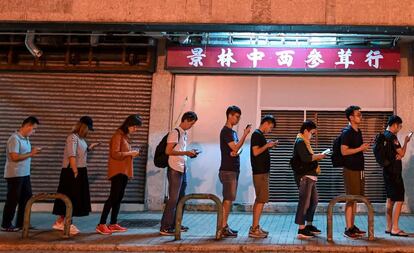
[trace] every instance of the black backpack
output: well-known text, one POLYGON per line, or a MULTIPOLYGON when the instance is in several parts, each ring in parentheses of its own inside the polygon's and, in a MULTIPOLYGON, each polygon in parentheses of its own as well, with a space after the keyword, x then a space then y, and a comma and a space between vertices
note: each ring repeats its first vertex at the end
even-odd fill
POLYGON ((375 138, 374 144, 373 147, 373 152, 376 160, 378 164, 382 167, 387 167, 391 164, 393 159, 390 157, 392 157, 390 148, 389 141, 386 136, 382 133, 378 133, 375 138))
MULTIPOLYGON (((162 139, 156 148, 153 161, 154 161, 155 166, 160 168, 164 168, 168 167, 168 159, 169 157, 165 152, 167 144, 168 134, 170 133, 167 133, 162 139)), ((175 129, 178 133, 178 139, 177 144, 180 139, 180 132, 176 127, 175 129)))
POLYGON ((344 161, 343 156, 341 152, 341 140, 343 132, 348 128, 344 128, 341 132, 341 134, 333 141, 333 145, 331 159, 332 165, 334 168, 337 167, 343 167, 344 165, 344 161))

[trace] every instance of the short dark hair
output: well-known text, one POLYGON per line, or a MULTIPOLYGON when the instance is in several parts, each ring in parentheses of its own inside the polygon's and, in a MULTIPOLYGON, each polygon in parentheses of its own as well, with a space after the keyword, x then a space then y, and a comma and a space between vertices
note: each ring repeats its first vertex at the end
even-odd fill
POLYGON ((354 111, 361 110, 361 108, 360 107, 355 105, 352 105, 348 107, 348 109, 347 107, 345 111, 346 117, 348 120, 349 122, 350 120, 350 116, 352 116, 354 112, 354 111))
POLYGON ((317 128, 316 124, 312 121, 311 120, 308 120, 304 121, 300 129, 300 133, 302 133, 303 134, 305 130, 310 131, 317 128))
POLYGON ((196 113, 192 111, 188 111, 184 113, 181 119, 181 122, 184 122, 186 120, 190 122, 193 121, 197 121, 198 119, 198 117, 196 113))
POLYGON ((32 125, 36 124, 39 125, 40 123, 38 119, 34 116, 30 116, 28 117, 22 122, 22 126, 24 126, 28 124, 32 125))
POLYGON ((389 117, 387 124, 389 126, 391 126, 396 123, 398 124, 402 124, 402 120, 399 116, 395 115, 393 115, 389 117))
POLYGON ((273 115, 266 115, 262 117, 261 122, 260 124, 264 124, 265 122, 272 123, 274 127, 275 125, 276 127, 276 120, 273 115))
POLYGON ((128 134, 129 132, 128 127, 135 126, 141 126, 142 124, 142 122, 141 117, 137 114, 132 114, 127 117, 123 123, 119 128, 121 130, 122 130, 124 134, 128 134))
POLYGON ((231 114, 237 113, 241 115, 241 110, 238 106, 232 105, 233 106, 229 106, 226 111, 226 117, 229 118, 227 117, 231 114))

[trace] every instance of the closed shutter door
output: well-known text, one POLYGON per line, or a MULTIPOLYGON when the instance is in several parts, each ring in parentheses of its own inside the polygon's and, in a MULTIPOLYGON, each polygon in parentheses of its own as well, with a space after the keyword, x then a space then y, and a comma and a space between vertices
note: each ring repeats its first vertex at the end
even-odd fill
MULTIPOLYGON (((271 151, 271 175, 279 175, 272 178, 270 188, 272 189, 270 200, 274 202, 283 201, 292 202, 296 202, 298 197, 296 185, 293 180, 293 174, 289 164, 289 160, 292 154, 294 138, 298 132, 303 121, 304 111, 294 111, 262 111, 262 114, 274 114, 277 118, 277 126, 268 137, 281 139, 280 135, 290 136, 290 139, 283 140, 285 141, 275 149, 271 151), (289 117, 291 121, 287 125, 284 117, 289 117), (285 178, 280 175, 280 171, 285 171, 285 178), (296 118, 297 122, 293 122, 296 118)), ((315 152, 321 152, 328 148, 332 148, 333 140, 339 135, 341 131, 348 123, 343 112, 333 111, 306 111, 306 118, 315 122, 318 127, 317 133, 312 140, 312 146, 315 152)), ((319 194, 320 202, 328 202, 334 197, 344 193, 342 168, 333 168, 329 157, 320 162, 321 172, 317 184, 319 194)), ((365 153, 365 172, 366 180, 365 193, 372 203, 381 203, 385 202, 385 192, 382 174, 382 170, 377 164, 371 149, 365 153)), ((389 112, 363 112, 363 122, 361 129, 365 142, 372 142, 376 134, 384 130, 388 117, 393 113, 389 112)))
MULTIPOLYGON (((92 202, 99 203, 104 201, 108 197, 110 182, 106 179, 109 142, 111 136, 129 114, 137 113, 141 115, 143 120, 143 125, 136 134, 132 135, 133 142, 132 147, 142 149, 140 157, 134 160, 134 170, 135 178, 129 182, 123 202, 138 203, 144 203, 145 174, 147 151, 148 129, 151 96, 152 78, 151 74, 137 74, 131 75, 119 74, 49 73, 26 73, 0 72, 0 172, 3 176, 6 155, 5 150, 7 139, 17 129, 24 118, 30 115, 38 116, 41 124, 36 132, 31 138, 32 146, 40 146, 44 148, 40 155, 32 159, 32 185, 34 193, 45 192, 56 192, 61 168, 65 140, 72 127, 82 115, 88 115, 93 118, 95 131, 88 136, 88 142, 103 142, 95 151, 88 154, 88 170, 92 202)), ((4 178, 0 182, 0 199, 4 202, 6 190, 4 178)))
POLYGON ((262 115, 273 115, 277 121, 277 125, 272 132, 265 136, 266 138, 280 141, 277 147, 270 150, 271 158, 271 166, 269 188, 270 202, 292 202, 297 201, 297 187, 295 183, 292 171, 289 164, 290 159, 292 155, 294 141, 301 125, 304 119, 304 115, 303 111, 262 111, 262 115))

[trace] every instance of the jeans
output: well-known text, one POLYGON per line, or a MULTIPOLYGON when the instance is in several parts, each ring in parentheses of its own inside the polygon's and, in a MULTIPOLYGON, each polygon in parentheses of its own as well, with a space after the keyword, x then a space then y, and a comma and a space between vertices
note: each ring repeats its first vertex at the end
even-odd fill
POLYGON ((316 181, 313 180, 305 176, 300 179, 299 186, 299 198, 298 205, 295 218, 295 223, 299 225, 305 225, 305 221, 312 222, 314 215, 318 202, 318 194, 316 186, 316 181))
POLYGON ((166 203, 161 221, 161 230, 174 228, 175 226, 176 210, 178 202, 184 195, 185 197, 185 192, 187 184, 186 172, 182 172, 176 171, 168 167, 167 173, 168 185, 168 199, 166 203))
POLYGON ((22 227, 23 223, 25 207, 28 200, 31 198, 32 194, 30 176, 26 176, 22 177, 6 178, 7 184, 7 195, 3 213, 2 227, 5 228, 12 226, 12 222, 15 215, 16 208, 18 205, 18 209, 16 221, 16 227, 22 227))

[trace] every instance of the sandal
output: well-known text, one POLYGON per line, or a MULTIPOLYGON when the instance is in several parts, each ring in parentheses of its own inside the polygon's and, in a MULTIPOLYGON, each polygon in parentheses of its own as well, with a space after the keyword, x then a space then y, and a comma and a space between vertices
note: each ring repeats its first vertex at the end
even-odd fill
POLYGON ((390 232, 390 235, 393 236, 404 237, 408 237, 408 234, 402 230, 400 230, 396 233, 394 233, 390 232))

